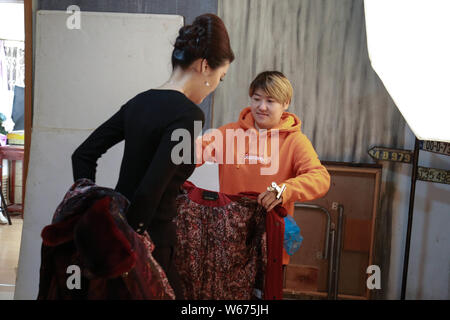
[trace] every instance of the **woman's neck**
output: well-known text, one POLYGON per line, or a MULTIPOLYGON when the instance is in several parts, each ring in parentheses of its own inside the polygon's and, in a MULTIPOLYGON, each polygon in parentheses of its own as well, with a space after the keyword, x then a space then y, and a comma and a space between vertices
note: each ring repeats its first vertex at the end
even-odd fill
POLYGON ((166 89, 175 90, 180 92, 184 94, 189 98, 190 97, 193 90, 192 89, 191 83, 192 79, 192 75, 190 72, 181 70, 178 68, 173 71, 171 76, 168 81, 156 89, 166 89))

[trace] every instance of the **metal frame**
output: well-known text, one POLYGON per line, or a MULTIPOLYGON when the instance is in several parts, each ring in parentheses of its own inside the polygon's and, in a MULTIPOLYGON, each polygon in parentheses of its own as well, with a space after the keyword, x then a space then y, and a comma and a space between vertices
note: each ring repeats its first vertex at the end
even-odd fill
POLYGON ((343 214, 344 209, 342 205, 338 205, 338 210, 337 233, 336 236, 336 244, 333 248, 334 256, 334 260, 332 264, 333 266, 333 283, 332 281, 333 286, 332 290, 333 294, 332 298, 336 301, 338 297, 339 277, 340 267, 340 263, 342 248, 342 238, 343 234, 342 231, 344 219, 344 212, 343 214))
POLYGON ((415 144, 413 160, 413 165, 411 179, 410 196, 408 218, 406 241, 403 270, 402 282, 401 295, 401 300, 405 300, 407 282, 407 278, 409 262, 410 246, 412 229, 414 206, 415 194, 415 190, 417 178, 418 164, 419 158, 420 140, 416 138, 415 140, 415 144))
POLYGON ((313 204, 295 203, 295 208, 302 208, 319 210, 327 216, 327 221, 324 250, 324 254, 319 258, 328 260, 328 281, 327 287, 328 299, 337 300, 338 292, 339 268, 342 244, 342 230, 344 215, 344 207, 341 205, 338 206, 339 213, 338 214, 338 220, 337 231, 332 227, 331 216, 327 209, 321 206, 313 204))
MULTIPOLYGON (((0 203, 2 213, 4 212, 6 215, 8 222, 9 225, 13 225, 12 224, 9 212, 8 211, 6 202, 3 194, 3 190, 0 190, 1 204, 0 203)), ((3 183, 3 181, 1 181, 0 184, 0 189, 2 189, 3 183)), ((1 163, 0 165, 1 167, 1 163)))

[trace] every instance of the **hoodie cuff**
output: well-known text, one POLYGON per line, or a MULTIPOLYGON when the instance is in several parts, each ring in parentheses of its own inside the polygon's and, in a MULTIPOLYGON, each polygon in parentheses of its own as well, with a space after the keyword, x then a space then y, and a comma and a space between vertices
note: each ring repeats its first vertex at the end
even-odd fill
POLYGON ((292 197, 292 190, 291 186, 287 183, 283 183, 286 185, 286 188, 282 195, 282 205, 284 205, 289 202, 290 202, 290 198, 292 197))

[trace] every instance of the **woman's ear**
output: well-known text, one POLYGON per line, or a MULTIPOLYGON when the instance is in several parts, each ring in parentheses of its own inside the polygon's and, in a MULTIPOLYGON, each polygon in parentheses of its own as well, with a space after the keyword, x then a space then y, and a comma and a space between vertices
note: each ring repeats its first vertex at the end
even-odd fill
POLYGON ((290 101, 283 104, 283 109, 285 112, 288 108, 290 104, 290 101))
POLYGON ((190 70, 200 74, 204 74, 206 67, 206 63, 207 63, 206 59, 202 59, 198 58, 200 59, 196 59, 189 67, 190 70))
POLYGON ((202 59, 201 62, 201 73, 207 75, 209 75, 210 69, 209 65, 206 59, 202 59))

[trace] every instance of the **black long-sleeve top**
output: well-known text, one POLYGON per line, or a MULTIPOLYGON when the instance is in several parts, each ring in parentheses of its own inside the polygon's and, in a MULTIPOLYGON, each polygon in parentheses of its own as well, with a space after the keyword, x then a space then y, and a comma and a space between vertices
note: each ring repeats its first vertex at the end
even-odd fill
POLYGON ((204 115, 201 109, 182 93, 174 90, 157 90, 151 89, 137 95, 121 107, 119 111, 94 131, 75 151, 72 156, 73 175, 75 181, 81 178, 88 178, 95 182, 97 161, 110 147, 125 139, 125 144, 119 178, 115 190, 127 197, 131 202, 127 212, 127 220, 131 227, 140 234, 147 230, 156 245, 165 246, 173 246, 176 240, 171 221, 176 215, 176 197, 179 192, 179 188, 192 173, 195 168, 195 152, 194 148, 196 135, 202 132, 194 132, 194 121, 201 121, 202 127, 204 122, 204 115), (187 163, 176 164, 172 161, 172 151, 177 155, 182 155, 191 161, 187 163), (190 136, 176 134, 175 141, 171 141, 172 133, 177 129, 184 129, 188 131, 190 136), (182 154, 188 150, 190 154, 182 154), (183 140, 189 137, 189 141, 183 140), (182 149, 182 144, 186 149, 182 149))

